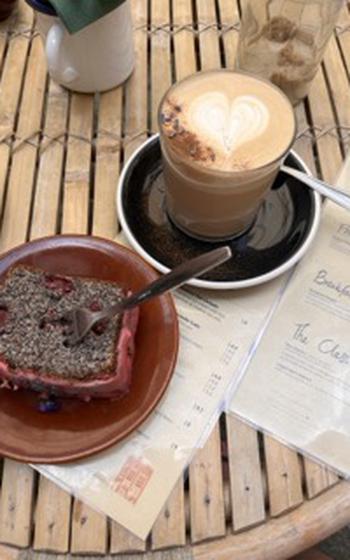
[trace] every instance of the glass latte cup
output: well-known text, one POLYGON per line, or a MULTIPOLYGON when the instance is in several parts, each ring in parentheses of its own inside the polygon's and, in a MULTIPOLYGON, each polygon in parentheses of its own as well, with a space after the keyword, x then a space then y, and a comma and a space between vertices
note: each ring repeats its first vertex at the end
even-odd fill
POLYGON ((266 81, 248 74, 226 70, 197 73, 173 85, 165 94, 160 104, 158 115, 164 176, 166 191, 166 206, 170 219, 185 233, 200 239, 214 241, 223 240, 240 235, 249 229, 254 221, 258 211, 278 172, 279 167, 293 144, 296 132, 296 124, 293 108, 287 97, 275 86, 266 81))

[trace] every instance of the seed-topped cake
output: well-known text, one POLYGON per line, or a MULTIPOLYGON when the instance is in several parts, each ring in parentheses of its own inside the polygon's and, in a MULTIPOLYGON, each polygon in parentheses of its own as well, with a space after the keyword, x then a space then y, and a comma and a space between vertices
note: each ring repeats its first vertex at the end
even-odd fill
POLYGON ((127 294, 117 283, 85 278, 54 275, 26 266, 16 266, 9 271, 4 282, 0 288, 0 380, 1 386, 12 389, 28 388, 48 396, 75 396, 85 400, 99 397, 112 399, 122 396, 129 390, 134 352, 134 339, 138 321, 138 308, 132 309, 107 321, 102 321, 95 326, 80 343, 69 347, 66 341, 67 325, 63 317, 66 312, 78 307, 85 307, 93 311, 97 311, 114 304, 127 294))

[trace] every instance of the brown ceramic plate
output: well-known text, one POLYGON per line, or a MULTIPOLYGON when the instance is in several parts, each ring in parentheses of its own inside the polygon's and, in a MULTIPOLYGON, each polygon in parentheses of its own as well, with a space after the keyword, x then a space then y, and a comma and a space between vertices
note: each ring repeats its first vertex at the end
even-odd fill
MULTIPOLYGON (((117 401, 97 400, 86 403, 73 399, 62 399, 60 411, 45 414, 38 411, 38 396, 34 393, 24 391, 12 392, 5 389, 0 390, 0 454, 21 461, 36 463, 62 463, 85 457, 100 451, 118 442, 140 425, 159 402, 171 378, 175 365, 178 346, 178 322, 171 295, 163 295, 141 306, 139 326, 136 337, 136 350, 131 389, 128 395, 117 401)), ((22 263, 38 267, 54 274, 78 275, 116 281, 134 291, 139 289, 156 278, 158 274, 133 252, 112 242, 87 236, 56 236, 34 241, 14 249, 0 258, 0 282, 11 265, 22 263)))

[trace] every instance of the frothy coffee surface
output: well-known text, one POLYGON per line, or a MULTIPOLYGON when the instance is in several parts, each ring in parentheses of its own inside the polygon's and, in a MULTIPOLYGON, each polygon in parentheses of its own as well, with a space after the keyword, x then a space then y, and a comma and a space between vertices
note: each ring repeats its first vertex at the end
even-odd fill
POLYGON ((168 139, 169 149, 174 150, 181 157, 213 170, 229 171, 234 170, 254 169, 274 161, 287 150, 293 138, 295 125, 293 110, 287 99, 275 87, 247 75, 224 71, 197 74, 181 82, 171 89, 164 100, 160 110, 162 130, 168 139))

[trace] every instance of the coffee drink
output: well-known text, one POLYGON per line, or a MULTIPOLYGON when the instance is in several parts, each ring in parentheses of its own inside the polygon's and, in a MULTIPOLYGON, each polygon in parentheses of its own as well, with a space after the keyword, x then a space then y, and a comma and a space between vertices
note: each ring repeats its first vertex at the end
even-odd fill
POLYGON ((172 86, 162 100, 159 111, 159 120, 168 213, 175 224, 187 233, 203 239, 223 239, 240 234, 251 226, 259 207, 274 179, 281 161, 289 150, 295 136, 295 119, 293 109, 286 96, 275 86, 246 74, 222 70, 207 72, 200 72, 172 86))

